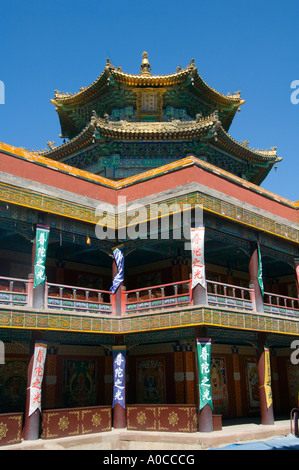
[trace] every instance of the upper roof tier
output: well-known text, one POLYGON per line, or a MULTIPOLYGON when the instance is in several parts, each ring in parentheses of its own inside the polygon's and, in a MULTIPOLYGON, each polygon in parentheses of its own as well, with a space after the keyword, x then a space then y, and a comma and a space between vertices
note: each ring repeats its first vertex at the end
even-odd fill
MULTIPOLYGON (((169 122, 129 122, 125 120, 114 122, 99 117, 94 113, 89 124, 74 138, 57 147, 53 146, 49 149, 39 152, 43 156, 66 163, 98 173, 105 171, 103 165, 109 165, 107 157, 110 153, 115 159, 115 152, 120 152, 121 157, 124 161, 123 165, 128 166, 131 162, 125 154, 125 142, 127 143, 129 155, 133 158, 130 165, 136 165, 134 158, 134 150, 138 154, 142 151, 136 171, 141 172, 143 159, 150 159, 152 168, 157 165, 158 144, 169 146, 169 152, 175 148, 170 146, 174 143, 176 152, 182 145, 184 150, 191 155, 197 147, 197 153, 206 160, 212 162, 221 168, 243 177, 257 184, 261 183, 276 162, 282 160, 277 155, 275 146, 269 150, 255 150, 250 148, 247 142, 238 143, 226 132, 218 118, 218 113, 214 112, 211 116, 199 117, 195 120, 184 122, 177 120, 169 122), (94 156, 95 162, 90 159, 89 153, 94 156), (230 154, 230 158, 224 157, 230 154)), ((109 163, 115 167, 116 162, 114 160, 109 163)), ((116 166, 122 165, 120 160, 116 166)))
POLYGON ((49 149, 37 152, 41 155, 111 179, 119 180, 191 155, 195 156, 232 174, 260 185, 271 169, 281 158, 277 156, 276 146, 264 151, 251 149, 247 141, 237 142, 228 134, 229 127, 236 113, 244 102, 241 98, 239 92, 225 96, 207 85, 198 73, 193 58, 185 69, 178 68, 176 72, 170 75, 152 75, 147 53, 144 51, 139 75, 124 73, 120 67, 114 67, 108 59, 104 71, 90 86, 81 88, 79 92, 73 94, 56 91, 55 96, 51 101, 56 107, 61 125, 61 137, 69 140, 61 145, 54 146, 54 142, 48 142, 49 149))
POLYGON ((237 110, 245 101, 241 99, 239 91, 225 96, 207 85, 198 73, 193 58, 187 68, 178 67, 176 73, 168 75, 152 75, 147 53, 144 52, 139 75, 124 73, 121 68, 113 66, 108 58, 104 72, 89 86, 80 88, 79 93, 65 93, 55 90, 55 97, 50 101, 55 105, 59 116, 61 127, 61 136, 70 139, 79 134, 91 120, 93 110, 100 116, 108 115, 113 116, 116 110, 131 107, 133 111, 130 116, 131 121, 163 121, 168 119, 164 111, 168 108, 184 109, 189 119, 195 119, 197 114, 207 116, 217 110, 223 129, 228 130, 237 110))

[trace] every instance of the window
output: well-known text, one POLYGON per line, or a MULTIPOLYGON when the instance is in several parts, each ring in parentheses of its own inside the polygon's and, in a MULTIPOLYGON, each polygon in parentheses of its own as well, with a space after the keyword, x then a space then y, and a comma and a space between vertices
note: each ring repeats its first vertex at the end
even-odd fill
POLYGON ((143 93, 142 96, 142 111, 149 112, 156 112, 157 110, 157 93, 143 93))

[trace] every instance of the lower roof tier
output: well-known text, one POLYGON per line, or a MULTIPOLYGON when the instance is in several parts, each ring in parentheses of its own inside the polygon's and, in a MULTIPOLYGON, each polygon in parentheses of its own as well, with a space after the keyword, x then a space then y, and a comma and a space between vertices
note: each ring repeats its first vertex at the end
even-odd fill
POLYGON ((57 147, 50 144, 50 149, 38 153, 44 156, 105 177, 117 180, 132 176, 140 173, 175 161, 193 155, 232 174, 254 183, 260 185, 271 169, 281 158, 277 156, 276 148, 264 151, 250 149, 246 142, 240 143, 234 140, 225 130, 218 119, 217 112, 207 117, 199 117, 195 120, 184 122, 176 120, 170 122, 132 123, 124 120, 116 122, 100 118, 94 115, 91 121, 78 136, 57 147))
POLYGON ((298 242, 298 203, 290 201, 195 157, 190 157, 117 181, 112 180, 8 145, 0 143, 1 170, 0 179, 0 201, 28 207, 44 212, 53 213, 93 224, 97 223, 95 211, 99 203, 107 203, 117 208, 121 197, 129 204, 143 200, 142 204, 149 204, 175 198, 176 202, 188 195, 197 194, 196 199, 197 203, 202 204, 204 210, 215 212, 222 217, 229 217, 239 223, 249 225, 259 230, 270 232, 294 242, 298 242), (231 207, 228 214, 222 202, 231 207))

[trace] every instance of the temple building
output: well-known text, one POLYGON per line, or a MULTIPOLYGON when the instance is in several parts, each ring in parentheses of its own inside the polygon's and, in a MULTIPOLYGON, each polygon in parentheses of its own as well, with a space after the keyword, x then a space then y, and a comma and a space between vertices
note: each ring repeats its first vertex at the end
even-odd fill
POLYGON ((232 121, 244 102, 239 91, 225 96, 207 85, 201 77, 194 62, 170 75, 152 75, 148 54, 144 51, 139 75, 127 74, 108 60, 103 72, 92 84, 72 94, 56 91, 52 101, 60 121, 62 142, 58 145, 49 140, 47 150, 30 151, 0 142, 0 235, 1 239, 0 288, 0 383, 0 445, 41 437, 45 439, 125 428, 132 430, 201 432, 219 430, 226 418, 260 417, 262 424, 272 424, 277 417, 289 416, 291 409, 298 406, 299 377, 295 341, 299 339, 299 259, 298 202, 293 202, 261 188, 263 181, 281 159, 275 146, 265 150, 251 149, 247 141, 237 142, 229 133, 232 121))

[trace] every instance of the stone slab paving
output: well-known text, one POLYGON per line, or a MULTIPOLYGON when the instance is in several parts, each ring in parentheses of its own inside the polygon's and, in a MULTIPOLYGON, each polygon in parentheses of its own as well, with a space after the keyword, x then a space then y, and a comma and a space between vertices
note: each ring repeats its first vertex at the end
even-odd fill
POLYGON ((124 429, 114 429, 108 432, 48 440, 23 441, 18 444, 7 446, 0 446, 0 450, 90 450, 113 451, 129 451, 140 450, 155 451, 175 450, 194 451, 215 448, 234 443, 243 442, 259 441, 276 437, 288 436, 291 430, 289 420, 277 421, 274 425, 262 425, 253 423, 245 424, 237 424, 229 426, 223 426, 222 430, 208 433, 183 433, 128 431, 124 429))

